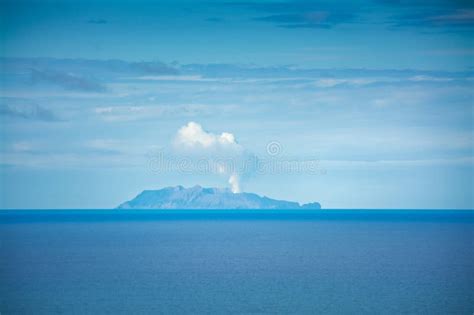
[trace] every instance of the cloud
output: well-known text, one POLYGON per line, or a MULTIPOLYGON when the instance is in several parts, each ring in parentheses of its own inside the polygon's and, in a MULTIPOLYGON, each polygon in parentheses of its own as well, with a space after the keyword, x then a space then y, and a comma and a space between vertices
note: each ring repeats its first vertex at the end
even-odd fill
POLYGON ((231 189, 233 193, 240 193, 241 191, 240 187, 239 176, 236 174, 232 174, 229 179, 229 181, 228 181, 231 186, 231 189))
POLYGON ((193 157, 201 161, 206 161, 210 167, 216 174, 226 176, 231 187, 232 192, 237 193, 241 192, 240 180, 240 176, 239 172, 247 170, 238 164, 242 164, 246 156, 242 146, 238 144, 233 134, 228 132, 223 132, 219 134, 215 134, 204 130, 202 126, 195 122, 190 122, 178 129, 174 142, 176 151, 191 153, 193 157))
POLYGON ((406 15, 395 17, 394 26, 402 27, 411 26, 435 28, 472 28, 474 25, 474 10, 457 10, 446 13, 446 12, 422 13, 406 15))
MULTIPOLYGON (((141 121, 146 121, 164 117, 187 117, 189 118, 197 116, 205 116, 214 114, 215 110, 212 106, 203 104, 183 104, 181 105, 153 105, 141 106, 137 105, 127 106, 103 106, 94 108, 93 113, 105 121, 110 122, 141 121)), ((230 111, 234 107, 225 105, 218 108, 222 111, 230 111)))
POLYGON ((69 90, 73 90, 89 92, 103 92, 106 90, 105 86, 93 80, 71 73, 56 71, 45 70, 31 69, 31 78, 34 83, 47 83, 62 87, 69 90))
MULTIPOLYGON (((84 90, 104 90, 105 86, 93 78, 100 78, 112 90, 114 84, 129 84, 133 81, 133 88, 141 82, 149 85, 154 82, 163 82, 179 81, 184 84, 199 82, 207 83, 212 82, 220 83, 271 82, 286 80, 303 80, 326 79, 330 78, 341 79, 376 77, 404 78, 419 75, 461 78, 472 77, 472 72, 425 71, 421 70, 359 69, 339 69, 301 68, 293 66, 277 66, 267 67, 250 64, 198 64, 170 65, 155 61, 145 62, 128 62, 120 60, 95 60, 73 59, 35 58, 0 58, 2 79, 13 85, 25 83, 24 77, 25 73, 31 73, 32 77, 39 82, 45 82, 63 86, 67 89, 84 90)), ((470 54, 472 51, 466 50, 462 54, 470 54)))
POLYGON ((175 68, 169 65, 163 63, 161 62, 155 61, 153 62, 135 62, 129 63, 129 67, 133 70, 137 71, 141 73, 154 75, 174 75, 179 74, 178 70, 175 68))
POLYGON ((433 23, 431 24, 439 26, 443 25, 460 26, 474 26, 474 10, 469 10, 463 9, 465 10, 458 10, 451 12, 447 14, 442 14, 428 17, 427 21, 433 23))
POLYGON ((180 81, 199 82, 214 82, 218 80, 214 79, 204 78, 200 75, 158 75, 152 76, 154 75, 150 76, 145 76, 137 77, 136 79, 140 80, 151 81, 180 81))
POLYGON ((38 105, 34 104, 5 104, 0 107, 0 116, 25 119, 27 120, 50 121, 54 121, 59 120, 53 112, 38 105))
POLYGON ((149 119, 162 115, 162 111, 161 108, 148 107, 140 106, 104 106, 102 107, 97 107, 93 109, 93 112, 105 121, 111 122, 130 121, 149 119))
POLYGON ((170 65, 157 61, 151 61, 129 62, 115 59, 107 60, 71 59, 43 58, 0 58, 0 73, 3 77, 2 79, 16 83, 23 82, 25 73, 30 73, 33 82, 42 82, 51 83, 62 86, 67 89, 77 90, 98 91, 104 91, 105 87, 93 78, 101 78, 101 80, 116 80, 121 77, 155 75, 176 75, 180 73, 174 65, 170 65))
POLYGON ((397 27, 420 27, 424 28, 460 30, 464 29, 468 30, 474 28, 474 7, 466 3, 452 1, 450 4, 438 5, 431 4, 422 6, 422 5, 413 6, 407 5, 410 9, 406 11, 411 13, 392 16, 392 26, 397 27))
POLYGON ((474 26, 474 6, 472 1, 455 1, 443 0, 439 1, 407 0, 377 0, 364 3, 350 1, 336 2, 315 0, 315 1, 300 0, 290 1, 277 1, 271 0, 258 2, 236 2, 231 5, 268 14, 252 19, 257 21, 268 22, 284 28, 311 28, 330 29, 337 25, 348 23, 384 23, 393 27, 420 27, 442 29, 449 29, 459 31, 469 29, 474 26), (373 20, 376 15, 378 19, 373 20), (398 14, 395 12, 403 12, 398 14))
POLYGON ((454 21, 464 21, 472 19, 472 12, 474 8, 474 3, 470 0, 438 0, 434 1, 418 0, 375 0, 383 6, 381 8, 391 11, 395 9, 400 12, 407 12, 405 16, 420 19, 431 20, 434 22, 437 20, 444 22, 450 23, 454 21))
POLYGON ((453 80, 452 78, 438 77, 429 76, 425 75, 417 75, 410 78, 408 79, 415 82, 421 82, 425 81, 432 82, 448 82, 453 80))
POLYGON ((279 27, 290 28, 317 28, 326 29, 331 28, 339 24, 354 22, 359 14, 361 7, 349 1, 343 4, 339 3, 333 3, 330 1, 312 1, 298 0, 296 1, 283 1, 241 2, 237 2, 230 5, 241 7, 263 13, 267 13, 267 15, 254 18, 252 19, 256 21, 267 22, 275 24, 279 27))
POLYGON ((281 13, 300 13, 320 11, 339 12, 343 11, 346 12, 353 12, 360 8, 360 4, 357 4, 352 1, 345 1, 343 7, 341 4, 330 1, 320 0, 313 0, 277 1, 272 0, 268 1, 240 2, 229 3, 229 5, 241 7, 256 11, 274 13, 274 14, 281 13))
MULTIPOLYGON (((402 79, 413 76, 419 75, 423 75, 435 77, 450 77, 462 79, 473 75, 472 71, 456 71, 458 72, 437 70, 393 69, 376 69, 354 68, 334 68, 330 69, 318 68, 304 68, 293 66, 274 66, 268 67, 249 64, 189 64, 179 66, 181 76, 164 76, 165 79, 174 80, 179 80, 179 79, 191 81, 212 81, 218 79, 227 82, 241 82, 253 80, 258 80, 268 82, 286 80, 301 80, 328 79, 330 78, 339 79, 383 78, 402 79)), ((139 79, 153 80, 154 77, 143 77, 139 79)))
POLYGON ((184 126, 179 129, 175 140, 177 145, 181 145, 187 148, 209 149, 214 148, 231 148, 240 147, 237 143, 233 134, 227 132, 223 132, 219 135, 218 135, 205 131, 200 124, 194 122, 190 122, 184 126))
POLYGON ((378 82, 381 82, 381 80, 365 78, 344 79, 324 78, 323 79, 316 80, 315 85, 320 88, 328 88, 337 86, 342 85, 346 85, 361 86, 370 84, 378 82))
POLYGON ((474 158, 471 156, 463 156, 461 157, 425 159, 413 159, 383 160, 385 159, 377 160, 324 160, 320 161, 321 165, 326 168, 330 168, 331 170, 342 169, 346 170, 353 169, 375 170, 377 169, 381 170, 392 169, 405 169, 408 167, 430 167, 437 166, 435 167, 454 166, 474 166, 474 158))

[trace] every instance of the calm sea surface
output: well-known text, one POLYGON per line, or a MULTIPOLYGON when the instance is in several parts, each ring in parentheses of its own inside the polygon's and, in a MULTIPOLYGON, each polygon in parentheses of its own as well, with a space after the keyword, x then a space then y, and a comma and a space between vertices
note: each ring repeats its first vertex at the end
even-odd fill
POLYGON ((175 314, 235 313, 253 314, 474 314, 474 211, 468 211, 253 211, 121 211, 116 210, 56 211, 0 211, 0 314, 148 314, 152 313, 175 314))

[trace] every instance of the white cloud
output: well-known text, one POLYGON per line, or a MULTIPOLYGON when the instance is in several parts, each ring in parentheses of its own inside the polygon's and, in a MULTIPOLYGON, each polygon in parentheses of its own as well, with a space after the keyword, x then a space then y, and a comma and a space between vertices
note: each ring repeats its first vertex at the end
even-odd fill
POLYGON ((410 167, 418 168, 423 167, 438 167, 461 166, 470 166, 474 165, 474 158, 469 156, 463 156, 465 157, 430 159, 411 159, 389 160, 374 160, 370 161, 358 160, 324 160, 318 161, 321 169, 336 170, 384 170, 382 171, 401 169, 406 169, 410 167))
MULTIPOLYGON (((187 117, 190 119, 196 116, 211 115, 215 114, 215 106, 204 104, 180 104, 178 105, 128 105, 102 106, 93 108, 92 114, 107 122, 118 122, 137 121, 152 120, 164 117, 187 117)), ((219 109, 221 113, 235 112, 236 106, 232 105, 220 105, 219 109)))
POLYGON ((417 75, 410 78, 409 79, 410 81, 419 82, 427 81, 436 82, 446 82, 454 80, 451 78, 442 77, 438 77, 423 75, 417 75))
POLYGON ((191 121, 179 129, 176 135, 174 143, 177 150, 187 152, 200 159, 204 158, 211 164, 215 163, 211 169, 215 169, 215 173, 221 176, 229 176, 228 183, 230 184, 232 192, 237 193, 241 192, 240 183, 240 177, 236 169, 239 162, 245 154, 242 146, 238 144, 234 135, 228 132, 223 132, 219 134, 215 134, 204 130, 200 124, 191 121))
POLYGON ((161 75, 157 76, 142 76, 137 78, 138 80, 153 81, 198 81, 207 82, 218 81, 218 79, 214 79, 204 78, 200 75, 161 75))
POLYGON ((223 149, 230 148, 236 148, 240 146, 236 141, 233 133, 223 132, 220 135, 211 133, 204 130, 200 124, 193 122, 189 122, 188 124, 180 128, 178 131, 175 141, 177 145, 184 146, 188 148, 204 149, 208 149, 220 147, 223 149))
POLYGON ((373 79, 360 78, 350 79, 338 79, 328 78, 324 78, 316 81, 315 84, 317 87, 324 88, 328 88, 337 86, 343 84, 358 86, 366 85, 377 82, 377 80, 373 79))

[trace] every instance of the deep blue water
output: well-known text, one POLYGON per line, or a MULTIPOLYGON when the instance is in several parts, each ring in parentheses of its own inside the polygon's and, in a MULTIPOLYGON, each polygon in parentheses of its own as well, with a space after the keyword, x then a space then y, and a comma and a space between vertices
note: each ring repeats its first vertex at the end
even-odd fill
POLYGON ((474 211, 356 211, 352 210, 288 211, 125 211, 110 210, 34 211, 0 211, 0 314, 143 314, 154 313, 177 314, 229 313, 260 314, 472 314, 474 310, 474 211))

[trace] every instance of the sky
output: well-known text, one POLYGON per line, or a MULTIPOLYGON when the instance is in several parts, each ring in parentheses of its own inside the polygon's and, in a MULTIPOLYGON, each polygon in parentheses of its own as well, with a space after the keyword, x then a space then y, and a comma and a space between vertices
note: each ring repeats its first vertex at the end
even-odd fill
POLYGON ((0 208, 16 209, 31 208, 112 208, 145 190, 178 185, 186 186, 227 187, 236 192, 249 192, 303 203, 317 201, 325 208, 473 209, 474 147, 474 4, 470 1, 371 0, 367 1, 50 1, 2 0, 0 6, 0 208))

